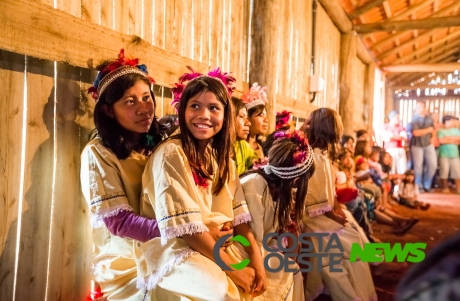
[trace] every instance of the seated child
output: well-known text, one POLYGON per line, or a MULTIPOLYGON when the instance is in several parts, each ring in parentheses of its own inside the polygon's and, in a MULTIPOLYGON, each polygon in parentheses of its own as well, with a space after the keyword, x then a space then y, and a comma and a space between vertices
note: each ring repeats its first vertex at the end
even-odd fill
POLYGON ((399 200, 400 203, 410 208, 418 208, 422 210, 426 210, 430 208, 430 204, 418 201, 417 199, 419 195, 419 191, 418 186, 415 182, 415 176, 413 170, 409 170, 405 172, 405 178, 400 185, 398 190, 399 200))

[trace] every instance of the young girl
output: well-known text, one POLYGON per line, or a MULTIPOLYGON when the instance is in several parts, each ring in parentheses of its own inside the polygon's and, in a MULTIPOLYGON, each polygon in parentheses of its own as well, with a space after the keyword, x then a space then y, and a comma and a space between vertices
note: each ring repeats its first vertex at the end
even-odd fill
POLYGON ((156 214, 159 224, 161 238, 155 238, 139 246, 140 254, 139 274, 146 280, 139 283, 140 287, 151 289, 152 300, 245 300, 263 293, 266 287, 264 270, 260 251, 247 223, 251 220, 236 169, 230 155, 233 142, 229 138, 234 131, 233 107, 230 102, 229 93, 224 83, 231 84, 234 80, 216 71, 209 72, 207 77, 199 74, 185 74, 174 91, 178 110, 180 133, 159 146, 147 164, 143 177, 144 191, 156 214), (239 270, 225 269, 217 264, 213 251, 216 243, 208 231, 209 227, 220 226, 229 221, 233 222, 234 234, 244 236, 251 244, 245 248, 235 242, 224 250, 217 248, 221 263, 228 267, 246 258, 250 258, 250 265, 239 270), (184 82, 189 80, 188 84, 184 87, 184 82))
POLYGON ((267 112, 265 106, 268 102, 266 92, 265 93, 266 87, 259 87, 258 83, 254 83, 249 91, 243 95, 242 100, 245 104, 248 111, 248 118, 251 124, 250 127, 250 131, 247 140, 250 145, 260 160, 264 159, 264 154, 263 149, 258 140, 260 136, 266 135, 268 131, 268 121, 267 112))
POLYGON ((234 159, 236 164, 237 170, 239 175, 250 169, 253 165, 253 160, 258 158, 254 151, 246 140, 249 134, 249 129, 251 124, 248 119, 248 115, 246 107, 242 101, 236 99, 233 101, 236 112, 236 121, 235 125, 236 135, 236 140, 233 146, 234 152, 234 159))
MULTIPOLYGON (((264 236, 270 233, 276 233, 291 232, 298 236, 300 232, 299 227, 302 223, 305 199, 308 188, 308 180, 314 171, 312 150, 302 133, 296 132, 289 134, 277 132, 274 143, 268 152, 268 163, 242 176, 241 181, 252 219, 250 224, 256 240, 262 251, 262 257, 268 256, 269 252, 261 247, 264 236)), ((267 281, 275 285, 268 285, 268 290, 259 299, 267 301, 274 300, 305 300, 302 282, 302 273, 282 272, 271 273, 267 271, 267 281)), ((276 248, 278 243, 276 238, 272 238, 267 244, 276 248)), ((276 266, 277 259, 270 257, 270 266, 276 266)), ((290 266, 294 268, 297 265, 293 262, 290 266)))
POLYGON ((133 251, 133 240, 146 241, 159 235, 157 223, 153 218, 153 212, 146 212, 148 217, 140 216, 141 206, 141 177, 149 155, 154 145, 162 140, 162 128, 157 122, 154 114, 155 108, 155 101, 151 86, 154 81, 148 75, 146 65, 138 65, 138 59, 127 59, 122 49, 117 60, 105 63, 98 67, 99 72, 90 91, 95 99, 94 119, 96 131, 82 152, 81 161, 81 182, 83 194, 90 207, 94 249, 93 254, 93 280, 100 285, 103 298, 109 300, 139 300, 142 293, 136 287, 137 272, 133 251))
MULTIPOLYGON (((338 115, 334 110, 327 108, 321 108, 312 112, 301 128, 306 129, 307 137, 314 153, 315 172, 309 181, 307 198, 305 204, 305 212, 303 222, 306 227, 305 231, 323 233, 337 233, 346 255, 351 253, 351 244, 356 243, 362 245, 369 242, 361 228, 357 224, 350 212, 339 205, 335 197, 335 177, 331 164, 331 158, 334 158, 336 147, 342 135, 343 128, 338 115)), ((376 295, 368 263, 360 261, 352 262, 346 256, 340 259, 340 264, 334 265, 343 272, 331 272, 328 267, 328 262, 324 260, 320 261, 316 258, 312 258, 313 269, 308 275, 306 291, 306 300, 314 300, 323 290, 324 286, 328 289, 333 300, 374 300, 376 295), (318 272, 319 263, 323 266, 322 272, 318 272)), ((317 237, 312 239, 314 246, 314 252, 324 252, 324 247, 329 238, 321 238, 321 243, 317 237), (323 250, 318 249, 321 244, 323 246, 323 250)))
POLYGON ((400 185, 398 191, 399 198, 399 202, 404 205, 411 208, 417 208, 423 210, 429 210, 430 204, 418 201, 417 199, 419 195, 419 191, 418 187, 415 183, 415 176, 413 170, 409 170, 405 172, 405 178, 400 185))

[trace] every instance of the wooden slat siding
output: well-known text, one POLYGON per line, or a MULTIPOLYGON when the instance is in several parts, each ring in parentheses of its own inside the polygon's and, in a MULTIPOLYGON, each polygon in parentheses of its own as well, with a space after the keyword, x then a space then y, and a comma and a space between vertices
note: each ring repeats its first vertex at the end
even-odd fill
POLYGON ((222 0, 211 0, 212 4, 212 17, 210 29, 211 31, 211 40, 210 63, 210 67, 213 68, 222 66, 223 56, 222 39, 227 38, 223 36, 223 26, 222 22, 223 18, 223 8, 224 10, 223 4, 224 4, 222 0))
POLYGON ((354 87, 353 88, 355 92, 354 94, 355 100, 354 112, 355 130, 358 130, 364 122, 363 113, 364 115, 364 91, 365 87, 366 69, 366 65, 356 56, 355 68, 356 68, 354 81, 353 82, 354 87))
POLYGON ((154 10, 154 14, 153 33, 153 39, 152 44, 158 47, 165 49, 165 38, 166 22, 166 18, 165 5, 166 0, 153 0, 152 2, 154 10))
POLYGON ((201 0, 201 8, 202 12, 201 25, 202 30, 201 33, 201 62, 207 66, 211 65, 210 61, 211 45, 210 37, 211 29, 210 30, 211 24, 211 16, 212 12, 210 10, 210 2, 213 0, 201 0))
POLYGON ((165 18, 165 44, 164 49, 168 51, 176 53, 175 52, 176 48, 174 42, 175 44, 174 35, 174 12, 175 2, 180 0, 165 0, 165 12, 164 10, 165 18))
POLYGON ((276 97, 276 112, 280 112, 284 110, 290 111, 291 112, 297 116, 301 118, 306 118, 313 111, 317 109, 317 106, 315 106, 309 103, 307 103, 303 100, 299 100, 287 97, 283 95, 277 94, 276 97))
POLYGON ((89 63, 94 66, 103 60, 115 57, 121 48, 124 48, 129 55, 140 58, 153 72, 154 78, 159 85, 171 86, 182 73, 186 70, 184 66, 192 66, 195 70, 202 71, 207 70, 207 66, 200 63, 163 50, 153 46, 143 40, 135 39, 131 36, 125 35, 88 22, 47 6, 24 0, 1 0, 0 5, 0 27, 4 29, 4 34, 0 36, 0 48, 7 50, 30 55, 39 58, 67 62, 72 65, 87 68, 89 63), (59 24, 68 24, 63 27, 59 24), (49 22, 50 18, 54 22, 49 22))
POLYGON ((192 59, 198 61, 202 62, 202 47, 205 45, 202 45, 202 34, 203 32, 202 19, 208 17, 203 15, 202 6, 202 0, 192 0, 193 11, 191 12, 193 20, 193 30, 191 29, 189 30, 193 31, 193 49, 191 49, 192 53, 192 59))
POLYGON ((317 5, 317 12, 316 36, 315 53, 315 74, 322 78, 325 82, 323 91, 317 93, 313 104, 319 107, 329 107, 335 110, 339 111, 339 90, 338 86, 339 76, 340 40, 340 33, 324 10, 321 5, 317 5))
POLYGON ((129 23, 129 4, 130 0, 114 0, 115 20, 115 25, 114 29, 118 32, 131 35, 134 34, 129 32, 130 28, 129 23))
POLYGON ((16 252, 20 185, 22 180, 21 169, 21 155, 22 147, 21 143, 23 115, 24 83, 25 56, 1 50, 0 51, 0 89, 3 93, 0 93, 0 132, 0 172, 1 170, 0 192, 0 300, 13 300, 13 290, 15 275, 16 252))
POLYGON ((243 0, 244 11, 243 26, 243 40, 241 44, 239 49, 240 53, 238 55, 242 56, 240 70, 241 68, 242 80, 249 83, 249 55, 251 46, 250 42, 251 30, 250 26, 252 23, 252 17, 250 13, 250 9, 251 1, 249 0, 243 0))
POLYGON ((81 0, 81 17, 82 19, 87 20, 95 24, 101 24, 101 0, 81 0))
MULTIPOLYGON (((46 292, 48 285, 48 261, 52 259, 48 255, 50 243, 50 231, 52 200, 54 157, 53 122, 54 96, 54 64, 49 61, 27 57, 27 123, 24 188, 24 199, 20 237, 21 245, 18 256, 18 266, 16 300, 46 300, 46 292)), ((49 281, 55 281, 51 277, 49 281)))
POLYGON ((81 0, 70 0, 72 1, 66 0, 57 0, 57 9, 64 11, 72 15, 77 17, 81 17, 81 0))
POLYGON ((182 25, 180 29, 181 33, 182 49, 182 55, 191 59, 194 59, 194 46, 192 41, 197 30, 194 26, 193 18, 199 18, 201 14, 193 15, 193 0, 183 0, 181 8, 181 15, 182 25))
POLYGON ((174 6, 172 7, 173 11, 173 33, 174 48, 173 52, 179 54, 179 55, 184 56, 183 45, 183 5, 184 5, 182 0, 174 0, 174 6))
POLYGON ((128 15, 128 25, 129 28, 128 33, 131 35, 135 35, 140 37, 147 41, 144 37, 144 33, 143 28, 145 20, 144 19, 144 15, 143 4, 144 0, 129 0, 128 7, 129 12, 128 15))
POLYGON ((229 36, 230 32, 228 27, 229 23, 231 26, 231 20, 229 20, 229 15, 231 11, 229 6, 230 4, 230 0, 221 0, 221 8, 222 12, 221 19, 217 22, 221 23, 222 29, 222 37, 220 45, 222 53, 221 56, 221 60, 218 65, 224 70, 229 70, 230 66, 229 65, 229 61, 228 41, 232 38, 229 36))
POLYGON ((52 210, 50 248, 49 281, 47 285, 48 292, 46 300, 84 300, 90 291, 89 267, 81 264, 87 256, 85 242, 87 237, 87 233, 91 233, 86 214, 87 210, 82 198, 79 182, 80 166, 80 154, 83 148, 81 137, 88 137, 89 129, 82 129, 76 120, 86 113, 79 107, 85 92, 80 90, 80 68, 61 63, 57 65, 56 86, 56 113, 53 120, 55 124, 55 143, 56 153, 55 183, 53 192, 54 206, 52 210))
POLYGON ((154 5, 154 1, 144 1, 143 22, 142 27, 143 25, 143 39, 152 44, 153 44, 154 34, 153 35, 154 21, 155 23, 154 16, 155 10, 154 5))
POLYGON ((115 30, 114 21, 114 9, 113 5, 115 0, 101 0, 101 20, 100 25, 110 29, 115 30))
POLYGON ((241 58, 245 55, 239 52, 240 50, 240 45, 243 41, 243 26, 242 21, 244 13, 244 9, 242 5, 243 1, 239 0, 230 0, 231 13, 229 16, 229 24, 230 24, 228 37, 229 41, 229 67, 228 69, 232 71, 235 77, 243 81, 243 78, 240 67, 242 63, 241 58))
MULTIPOLYGON (((310 99, 309 86, 309 82, 308 75, 310 74, 311 66, 311 51, 312 29, 312 0, 308 0, 306 1, 302 1, 302 6, 299 7, 298 23, 301 25, 297 26, 299 29, 299 62, 297 65, 298 69, 297 70, 296 79, 298 83, 298 87, 297 93, 295 98, 309 103, 310 99)), ((305 118, 308 116, 306 114, 303 116, 299 116, 305 118)))
POLYGON ((52 7, 54 6, 54 0, 34 0, 37 2, 43 4, 48 5, 52 7))

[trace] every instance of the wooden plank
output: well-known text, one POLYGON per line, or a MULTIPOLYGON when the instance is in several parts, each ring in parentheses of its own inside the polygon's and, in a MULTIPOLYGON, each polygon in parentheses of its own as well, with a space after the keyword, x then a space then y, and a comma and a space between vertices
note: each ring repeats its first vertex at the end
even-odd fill
POLYGON ((367 71, 366 78, 364 96, 364 101, 365 105, 364 110, 365 115, 367 118, 363 121, 367 126, 368 132, 373 136, 373 127, 374 107, 374 103, 376 100, 374 99, 375 89, 375 68, 376 68, 374 63, 367 64, 366 73, 367 71))
POLYGON ((200 14, 196 15, 193 14, 193 8, 194 0, 186 0, 182 2, 181 11, 181 20, 182 20, 180 29, 181 33, 182 56, 187 57, 194 60, 194 43, 192 42, 195 34, 198 29, 194 27, 194 19, 200 17, 200 14))
POLYGON ((202 17, 201 22, 202 29, 201 36, 201 62, 209 67, 211 64, 211 34, 212 30, 211 26, 212 22, 212 12, 210 8, 212 0, 201 0, 202 17))
POLYGON ((96 24, 99 24, 105 27, 110 29, 115 30, 115 29, 114 9, 113 4, 114 0, 101 0, 101 22, 96 24))
POLYGON ((153 5, 155 11, 154 14, 155 17, 153 25, 153 39, 152 44, 158 47, 165 49, 165 38, 166 22, 165 1, 167 0, 154 0, 153 5))
POLYGON ((72 15, 77 17, 81 17, 81 0, 76 1, 60 0, 55 0, 57 5, 56 8, 60 10, 64 11, 72 15))
POLYGON ((339 0, 317 0, 325 10, 333 22, 342 33, 346 33, 351 31, 353 26, 346 13, 340 4, 339 0))
POLYGON ((357 18, 368 11, 381 5, 382 5, 385 0, 372 0, 357 8, 350 14, 349 15, 351 20, 353 20, 357 18))
POLYGON ((192 33, 193 31, 193 41, 192 39, 193 44, 192 55, 192 59, 202 62, 202 35, 203 31, 202 24, 202 19, 208 17, 203 15, 202 8, 202 4, 201 0, 192 0, 193 10, 192 16, 193 18, 192 33))
POLYGON ((66 64, 58 63, 57 69, 55 92, 56 93, 54 123, 55 165, 55 171, 53 175, 55 181, 52 198, 54 200, 52 210, 50 247, 49 280, 47 287, 48 292, 47 296, 48 300, 84 300, 88 291, 75 286, 76 283, 82 284, 84 278, 87 284, 86 288, 89 289, 90 278, 88 274, 89 266, 80 266, 81 257, 87 257, 85 239, 91 231, 87 217, 87 207, 83 200, 79 184, 80 162, 80 154, 84 145, 81 140, 82 136, 87 137, 89 131, 83 134, 77 120, 86 113, 81 107, 81 101, 85 96, 80 87, 80 68, 70 66, 66 64))
POLYGON ((358 38, 357 45, 357 55, 358 57, 363 63, 368 64, 374 61, 374 60, 368 49, 365 45, 361 38, 358 38))
POLYGON ((222 41, 221 45, 222 49, 222 58, 220 66, 225 70, 230 70, 230 63, 229 65, 230 57, 230 48, 229 50, 231 39, 231 28, 232 24, 231 19, 232 8, 231 5, 232 0, 223 0, 222 7, 222 18, 221 22, 222 26, 222 41))
POLYGON ((430 64, 417 64, 395 65, 389 65, 383 67, 383 71, 388 72, 398 73, 407 72, 451 72, 456 70, 460 70, 460 63, 447 63, 439 64, 441 63, 434 64, 430 64))
POLYGON ((210 66, 213 67, 220 66, 222 65, 223 51, 222 47, 223 31, 223 12, 222 1, 218 0, 211 0, 212 7, 211 10, 212 14, 212 18, 211 22, 212 26, 210 26, 211 34, 211 39, 210 60, 210 66))
POLYGON ((403 31, 419 29, 426 29, 443 28, 460 26, 460 18, 457 16, 450 17, 430 18, 424 19, 404 21, 384 22, 380 23, 360 24, 354 24, 354 30, 359 33, 368 33, 378 31, 403 31))
POLYGON ((236 78, 243 79, 243 75, 241 73, 241 69, 242 59, 245 54, 240 52, 241 44, 245 42, 243 37, 244 25, 243 21, 244 17, 244 0, 230 0, 231 8, 229 27, 229 35, 228 37, 229 41, 228 45, 229 47, 228 51, 229 65, 228 69, 232 71, 236 78))
POLYGON ((53 8, 33 2, 24 0, 2 0, 0 4, 0 27, 4 29, 4 34, 0 36, 0 48, 7 50, 29 55, 39 58, 67 62, 72 65, 82 67, 94 66, 103 60, 115 57, 121 48, 125 48, 126 52, 132 56, 138 57, 152 70, 152 74, 159 85, 171 86, 185 70, 185 66, 191 66, 198 71, 208 70, 206 65, 163 50, 151 45, 144 40, 116 32, 69 15, 53 8), (69 24, 69 26, 63 26, 59 24, 69 24), (49 22, 50 18, 54 22, 49 22))
POLYGON ((340 68, 340 116, 341 114, 344 130, 344 134, 352 135, 354 128, 354 122, 353 118, 355 109, 354 86, 354 75, 355 69, 357 36, 352 33, 348 34, 342 34, 341 39, 340 68))
POLYGON ((183 34, 184 36, 183 27, 183 2, 180 0, 175 0, 173 8, 174 12, 174 19, 173 26, 174 52, 182 56, 184 56, 184 47, 183 34))
POLYGON ((130 0, 114 0, 114 12, 115 24, 114 29, 118 32, 127 34, 133 34, 131 33, 130 33, 129 16, 129 6, 130 0))
POLYGON ((144 15, 144 1, 142 0, 129 0, 128 7, 129 12, 128 17, 128 23, 129 28, 128 33, 131 35, 135 35, 140 37, 146 40, 148 40, 143 37, 145 37, 144 32, 144 22, 145 24, 144 15))
POLYGON ((395 85, 391 87, 395 90, 414 90, 418 89, 435 88, 433 87, 440 88, 446 88, 447 90, 451 90, 460 88, 460 85, 458 84, 449 84, 443 85, 441 84, 433 86, 434 85, 423 84, 420 84, 416 85, 395 85))
POLYGON ((153 32, 154 28, 154 21, 155 23, 154 17, 155 9, 153 5, 154 5, 154 1, 145 1, 144 3, 143 18, 144 22, 143 23, 143 30, 142 28, 143 34, 143 39, 152 44, 153 44, 154 36, 153 32))
POLYGON ((175 40, 174 35, 174 31, 175 9, 175 2, 180 0, 171 0, 167 1, 165 0, 165 8, 164 12, 165 16, 165 44, 164 48, 168 51, 173 53, 177 53, 176 50, 175 40))
POLYGON ((87 20, 95 24, 101 24, 101 16, 100 18, 101 10, 101 0, 81 0, 81 17, 83 20, 87 20))
MULTIPOLYGON (((243 28, 242 36, 243 34, 243 40, 240 45, 240 53, 241 57, 240 62, 241 62, 240 67, 240 72, 242 81, 249 82, 249 50, 250 45, 249 43, 251 34, 252 20, 252 16, 250 16, 250 0, 245 0, 243 5, 244 9, 243 28)), ((239 50, 234 49, 237 51, 239 50)))
POLYGON ((0 176, 0 277, 0 300, 13 300, 14 288, 17 238, 17 234, 20 202, 21 183, 23 179, 21 172, 21 159, 22 143, 23 115, 24 83, 25 56, 1 50, 0 51, 0 89, 3 93, 0 93, 0 122, 1 126, 0 131, 0 169, 2 172, 0 176))
POLYGON ((309 103, 306 99, 301 100, 295 99, 279 94, 277 94, 276 97, 277 101, 276 106, 276 112, 280 112, 284 110, 286 110, 296 114, 297 115, 304 118, 308 116, 309 113, 317 109, 318 107, 309 103))
POLYGON ((18 254, 18 266, 16 300, 46 300, 47 290, 49 282, 57 279, 48 278, 48 262, 53 258, 49 258, 51 213, 53 201, 52 195, 53 185, 54 157, 53 121, 54 101, 54 62, 27 57, 27 117, 24 192, 24 208, 20 233, 21 247, 18 254))

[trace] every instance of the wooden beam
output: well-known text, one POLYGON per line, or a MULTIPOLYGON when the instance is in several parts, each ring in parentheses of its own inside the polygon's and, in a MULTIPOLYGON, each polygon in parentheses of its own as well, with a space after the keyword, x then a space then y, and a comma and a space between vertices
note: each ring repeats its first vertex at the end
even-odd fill
POLYGON ((456 16, 451 17, 431 18, 425 19, 404 21, 386 22, 378 23, 362 24, 358 24, 354 25, 354 30, 359 33, 368 33, 378 31, 404 31, 418 29, 424 29, 443 28, 460 26, 460 17, 456 16))
POLYGON ((339 112, 342 118, 344 134, 353 135, 355 105, 354 82, 356 69, 355 65, 357 52, 357 35, 351 32, 351 33, 341 35, 340 56, 340 69, 339 79, 340 99, 339 112))
MULTIPOLYGON (((375 44, 370 47, 371 50, 376 50, 374 49, 380 48, 390 43, 394 42, 394 39, 399 38, 400 38, 406 34, 405 32, 399 32, 387 38, 382 40, 375 44)), ((450 14, 453 10, 454 11, 460 7, 460 1, 456 1, 451 5, 440 10, 432 15, 430 16, 433 17, 439 17, 450 14)), ((430 1, 430 5, 432 2, 434 1, 430 1)))
POLYGON ((337 27, 341 33, 346 33, 351 31, 353 27, 351 22, 348 16, 338 0, 317 0, 322 6, 333 22, 337 27))
POLYGON ((355 19, 366 12, 372 9, 381 5, 385 0, 372 0, 358 8, 349 15, 351 20, 355 19))
POLYGON ((414 90, 418 89, 435 88, 445 88, 449 90, 460 88, 460 85, 456 84, 436 85, 430 85, 424 84, 420 85, 414 85, 413 86, 409 85, 398 85, 392 86, 393 89, 398 90, 398 89, 405 90, 414 90))
POLYGON ((375 61, 373 57, 370 53, 369 51, 360 37, 358 37, 357 46, 357 56, 364 64, 368 64, 375 61))
POLYGON ((435 49, 440 46, 441 46, 447 41, 460 37, 460 30, 458 30, 436 41, 414 51, 407 55, 397 59, 390 63, 394 65, 402 63, 407 61, 413 59, 414 56, 419 56, 423 54, 431 48, 435 49))
POLYGON ((416 64, 398 65, 394 65, 384 66, 382 71, 389 72, 397 73, 406 72, 448 72, 458 70, 460 70, 460 63, 445 63, 443 64, 416 64))
POLYGON ((2 31, 0 38, 0 48, 13 52, 23 54, 37 58, 67 63, 74 66, 92 68, 104 60, 115 57, 122 47, 131 56, 138 57, 149 67, 151 74, 159 85, 171 87, 180 75, 186 70, 184 66, 190 66, 198 71, 205 71, 209 68, 206 65, 156 47, 136 36, 123 34, 103 27, 56 9, 50 6, 27 0, 1 0, 0 5, 0 27, 2 31))

